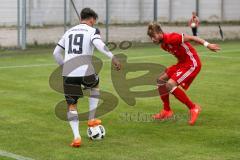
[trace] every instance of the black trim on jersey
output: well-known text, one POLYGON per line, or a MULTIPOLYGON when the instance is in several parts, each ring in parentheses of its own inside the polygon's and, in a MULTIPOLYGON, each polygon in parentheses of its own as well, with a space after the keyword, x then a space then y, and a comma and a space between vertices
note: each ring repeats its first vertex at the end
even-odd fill
POLYGON ((92 42, 96 39, 102 39, 97 37, 95 38, 93 38, 91 42, 94 43, 92 42))
POLYGON ((95 28, 96 30, 94 35, 99 34, 100 36, 100 30, 97 28, 95 28))
POLYGON ((57 44, 58 46, 65 50, 65 48, 59 44, 57 44))

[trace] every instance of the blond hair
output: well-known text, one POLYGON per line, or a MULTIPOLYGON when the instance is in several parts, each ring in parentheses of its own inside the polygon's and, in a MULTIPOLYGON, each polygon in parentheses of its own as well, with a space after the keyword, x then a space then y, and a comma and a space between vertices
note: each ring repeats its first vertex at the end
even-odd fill
POLYGON ((156 22, 151 22, 148 26, 148 31, 147 32, 148 36, 153 37, 154 34, 157 33, 163 33, 163 32, 161 28, 160 24, 159 24, 156 22))

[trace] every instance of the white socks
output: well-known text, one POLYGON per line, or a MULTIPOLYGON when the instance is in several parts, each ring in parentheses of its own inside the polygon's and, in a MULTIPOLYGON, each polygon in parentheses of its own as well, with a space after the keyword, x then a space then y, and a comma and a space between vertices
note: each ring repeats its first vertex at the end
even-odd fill
POLYGON ((80 136, 79 129, 79 125, 78 112, 75 110, 71 111, 68 111, 67 113, 67 117, 70 125, 72 129, 74 135, 74 139, 81 138, 80 136))
MULTIPOLYGON (((89 120, 94 119, 95 117, 96 110, 98 105, 100 93, 98 88, 94 88, 90 89, 89 106, 89 120)), ((79 125, 78 112, 76 110, 72 110, 71 112, 71 110, 67 112, 67 117, 73 133, 74 135, 74 139, 81 138, 79 131, 79 125)))
POLYGON ((99 90, 99 88, 93 88, 91 89, 90 89, 89 104, 89 120, 94 119, 95 117, 96 110, 98 105, 100 93, 99 90))

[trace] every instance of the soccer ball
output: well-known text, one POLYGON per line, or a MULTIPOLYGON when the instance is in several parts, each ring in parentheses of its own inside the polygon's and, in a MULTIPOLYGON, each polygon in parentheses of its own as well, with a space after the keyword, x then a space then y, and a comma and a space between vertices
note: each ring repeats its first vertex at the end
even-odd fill
POLYGON ((88 137, 92 140, 100 140, 104 138, 106 133, 105 130, 105 128, 101 125, 97 125, 99 126, 92 127, 88 127, 87 132, 88 137))
POLYGON ((196 27, 196 23, 191 23, 191 27, 194 28, 196 27))

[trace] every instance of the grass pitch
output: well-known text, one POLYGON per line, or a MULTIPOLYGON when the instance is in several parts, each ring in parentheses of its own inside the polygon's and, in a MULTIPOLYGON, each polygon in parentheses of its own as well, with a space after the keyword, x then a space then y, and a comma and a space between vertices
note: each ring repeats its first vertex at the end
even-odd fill
MULTIPOLYGON (((1 73, 0 80, 0 149, 5 151, 39 160, 76 160, 81 159, 88 160, 96 160, 100 159, 109 160, 115 159, 124 160, 154 159, 173 160, 184 160, 188 159, 199 160, 237 160, 240 156, 240 84, 240 54, 239 41, 233 41, 229 42, 221 42, 222 51, 218 53, 213 53, 201 46, 196 46, 203 64, 202 70, 187 92, 191 99, 201 105, 203 110, 195 126, 192 127, 187 125, 187 108, 172 97, 170 99, 172 107, 176 115, 176 119, 160 122, 151 120, 150 115, 159 111, 161 107, 161 103, 158 97, 146 98, 137 98, 137 104, 133 107, 128 106, 117 94, 112 85, 110 74, 110 61, 99 53, 94 54, 104 60, 104 66, 100 73, 101 84, 101 89, 112 93, 119 98, 119 104, 115 110, 101 117, 104 126, 107 132, 106 137, 103 141, 92 141, 87 138, 86 131, 87 126, 85 121, 80 123, 81 135, 83 140, 83 144, 81 148, 75 149, 68 146, 73 137, 68 123, 60 120, 55 116, 54 109, 56 104, 63 99, 63 95, 52 90, 49 86, 48 80, 51 73, 57 66, 54 61, 52 55, 53 48, 49 47, 36 47, 23 51, 14 50, 10 51, 1 51, 0 72, 1 73)), ((158 46, 147 44, 146 45, 134 46, 130 49, 126 50, 115 50, 114 53, 123 53, 127 55, 129 63, 135 63, 148 62, 160 64, 167 66, 176 63, 175 58, 161 51, 158 46)), ((89 108, 87 98, 81 99, 78 108, 79 112, 85 111, 89 108)), ((10 159, 12 158, 0 157, 1 160, 10 159)), ((139 73, 133 73, 136 77, 139 73)))

